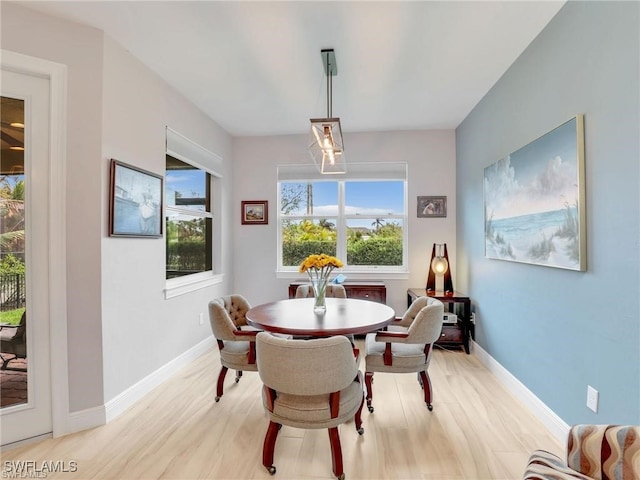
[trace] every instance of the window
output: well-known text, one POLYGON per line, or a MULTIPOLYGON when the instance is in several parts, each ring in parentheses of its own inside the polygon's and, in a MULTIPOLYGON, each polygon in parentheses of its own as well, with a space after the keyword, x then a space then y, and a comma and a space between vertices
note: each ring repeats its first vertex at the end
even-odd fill
POLYGON ((166 221, 166 279, 212 270, 212 223, 213 215, 211 211, 211 177, 209 173, 196 167, 171 156, 166 155, 166 185, 165 189, 166 221))
POLYGON ((223 281, 223 273, 220 269, 222 254, 221 248, 222 226, 220 220, 221 190, 221 182, 223 167, 223 159, 167 126, 166 133, 165 213, 166 219, 166 287, 164 292, 166 299, 185 294, 223 281))
POLYGON ((278 172, 279 206, 278 210, 279 242, 279 265, 281 271, 297 271, 299 265, 308 254, 324 253, 338 257, 345 265, 344 270, 355 272, 406 272, 407 245, 406 164, 351 164, 347 174, 338 176, 320 176, 313 167, 299 166, 280 166, 278 172))

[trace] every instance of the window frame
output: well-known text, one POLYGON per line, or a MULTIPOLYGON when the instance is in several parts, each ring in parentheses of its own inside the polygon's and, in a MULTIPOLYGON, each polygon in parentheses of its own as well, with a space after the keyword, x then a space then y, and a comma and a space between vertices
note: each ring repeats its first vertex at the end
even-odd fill
MULTIPOLYGON (((344 175, 318 176, 316 166, 292 166, 292 172, 281 173, 281 169, 287 170, 291 166, 284 165, 278 166, 277 196, 277 264, 276 273, 278 278, 296 278, 300 276, 297 266, 284 266, 282 251, 282 229, 284 220, 300 220, 309 219, 315 221, 322 219, 335 219, 337 235, 336 254, 346 265, 339 272, 354 278, 362 278, 371 277, 372 273, 378 278, 408 278, 408 249, 409 227, 408 202, 408 179, 406 163, 387 164, 360 164, 355 173, 344 175), (403 191, 404 213, 384 215, 384 218, 396 218, 402 222, 403 228, 403 246, 402 265, 397 266, 383 265, 370 266, 356 265, 347 265, 347 221, 353 219, 362 219, 361 215, 345 214, 346 183, 359 181, 400 181, 403 185, 403 191), (338 183, 338 210, 336 215, 318 214, 289 215, 283 216, 281 212, 282 201, 281 194, 282 183, 297 183, 318 182, 334 182, 338 183), (388 164, 404 168, 404 178, 398 178, 397 174, 385 176, 385 168, 388 164), (363 173, 368 170, 369 174, 363 173)), ((350 164, 352 170, 354 164, 350 164)))
MULTIPOLYGON (((166 224, 169 212, 190 217, 194 219, 205 219, 205 225, 207 224, 206 219, 209 219, 209 231, 205 230, 205 251, 206 261, 211 263, 211 268, 205 271, 188 274, 183 274, 170 278, 165 279, 167 280, 202 273, 213 272, 215 267, 213 259, 213 234, 214 228, 213 221, 214 217, 212 196, 213 182, 213 176, 205 169, 199 167, 188 161, 178 159, 167 153, 166 156, 179 161, 192 167, 196 170, 205 174, 205 180, 204 184, 205 192, 205 197, 204 210, 200 210, 193 208, 176 206, 167 201, 167 198, 164 199, 166 207, 164 212, 165 226, 165 246, 168 239, 169 230, 166 224), (210 249, 207 253, 206 249, 207 243, 210 249)), ((167 170, 165 166, 165 185, 167 185, 167 170)), ((165 193, 168 189, 169 188, 165 188, 165 193)))
MULTIPOLYGON (((221 188, 223 159, 169 127, 166 127, 166 143, 165 154, 191 165, 209 174, 210 204, 209 208, 212 219, 211 223, 212 227, 212 270, 190 274, 165 280, 164 297, 168 299, 214 285, 222 283, 224 279, 224 275, 221 269, 222 261, 221 240, 222 236, 221 229, 221 188)), ((165 251, 164 261, 165 266, 163 270, 166 278, 166 250, 165 251)), ((166 216, 167 204, 162 220, 166 222, 166 216)), ((166 249, 166 238, 164 244, 166 249)))

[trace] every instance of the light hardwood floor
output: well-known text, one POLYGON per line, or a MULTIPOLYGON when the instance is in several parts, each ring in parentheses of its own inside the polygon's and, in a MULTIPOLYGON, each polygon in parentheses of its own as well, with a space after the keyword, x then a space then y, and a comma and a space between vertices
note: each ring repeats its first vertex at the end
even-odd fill
MULTIPOLYGON (((220 360, 216 349, 199 358, 108 425, 3 452, 1 461, 77 461, 78 470, 74 473, 49 474, 46 478, 83 479, 332 479, 329 439, 326 430, 300 430, 284 426, 278 437, 275 453, 276 476, 271 477, 261 463, 262 445, 268 422, 261 401, 261 384, 257 373, 248 371, 236 385, 231 370, 227 376, 224 395, 218 404, 213 401, 220 360)), ((371 414, 363 407, 364 436, 357 435, 353 421, 340 427, 346 479, 509 480, 520 479, 530 453, 538 447, 562 455, 563 447, 532 414, 500 384, 476 358, 463 352, 435 349, 429 372, 434 390, 434 411, 428 412, 415 374, 375 374, 373 387, 375 412, 371 414)))

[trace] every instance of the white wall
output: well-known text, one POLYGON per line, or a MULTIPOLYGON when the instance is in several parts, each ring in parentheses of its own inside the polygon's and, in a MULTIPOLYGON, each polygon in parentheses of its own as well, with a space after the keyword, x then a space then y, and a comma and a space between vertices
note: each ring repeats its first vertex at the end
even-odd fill
POLYGON ((69 400, 71 412, 103 404, 102 368, 100 242, 103 219, 102 215, 103 199, 101 195, 104 172, 102 168, 100 147, 102 124, 101 112, 102 66, 102 34, 97 30, 42 15, 11 3, 1 2, 1 42, 4 49, 68 65, 67 132, 67 194, 66 204, 67 212, 67 312, 69 400))
POLYGON ((225 274, 223 283, 168 300, 164 300, 165 250, 163 239, 137 239, 108 237, 108 212, 109 160, 113 158, 161 174, 165 171, 165 127, 169 126, 224 159, 221 201, 222 249, 228 253, 231 247, 231 140, 229 135, 140 62, 100 31, 44 15, 11 3, 2 2, 2 48, 68 65, 67 196, 68 358, 70 412, 80 412, 104 405, 210 335, 207 306, 210 299, 228 292, 233 281, 233 270, 230 255, 223 256, 221 270, 225 274), (199 313, 205 314, 205 325, 199 326, 199 313))
POLYGON ((165 168, 165 126, 169 127, 223 158, 223 181, 217 183, 223 190, 223 246, 229 249, 231 232, 227 210, 231 194, 230 137, 216 124, 112 39, 106 37, 104 42, 103 147, 101 164, 104 180, 102 184, 102 260, 103 296, 102 322, 104 357, 104 385, 106 402, 210 335, 207 304, 211 299, 227 293, 233 277, 229 256, 224 256, 222 270, 225 274, 225 282, 165 301, 163 293, 165 286, 165 239, 108 238, 108 182, 109 160, 113 158, 162 175, 165 168), (199 325, 199 313, 205 316, 205 325, 199 325))
MULTIPOLYGON (((409 173, 408 199, 409 221, 409 279, 384 279, 387 286, 387 303, 400 313, 406 309, 406 288, 411 287, 424 287, 433 243, 447 243, 453 269, 454 288, 456 284, 456 259, 455 136, 452 130, 412 131, 369 133, 345 133, 345 149, 347 162, 407 162, 409 173), (446 195, 448 199, 448 214, 446 218, 417 218, 417 195, 446 195)), ((292 135, 271 137, 242 137, 233 139, 233 162, 234 182, 233 189, 234 267, 235 273, 234 290, 245 295, 252 305, 288 297, 288 284, 294 279, 276 277, 277 247, 276 211, 277 193, 277 164, 307 164, 311 161, 306 149, 307 135, 292 135), (241 225, 241 200, 269 200, 269 225, 241 225)), ((365 278, 372 280, 380 279, 372 275, 365 278)), ((347 274, 351 279, 357 276, 347 274)))

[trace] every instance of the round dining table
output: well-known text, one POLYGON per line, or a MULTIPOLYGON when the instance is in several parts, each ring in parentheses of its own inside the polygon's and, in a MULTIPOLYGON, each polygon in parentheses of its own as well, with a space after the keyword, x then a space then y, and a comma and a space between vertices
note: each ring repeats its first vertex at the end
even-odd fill
POLYGON ((299 336, 324 337, 339 335, 350 335, 363 334, 381 329, 395 319, 395 312, 390 306, 367 300, 347 298, 332 298, 326 298, 326 312, 317 314, 314 310, 314 298, 299 298, 282 300, 253 307, 246 314, 247 323, 252 326, 269 332, 299 336))

